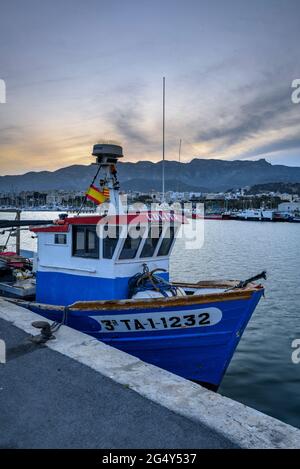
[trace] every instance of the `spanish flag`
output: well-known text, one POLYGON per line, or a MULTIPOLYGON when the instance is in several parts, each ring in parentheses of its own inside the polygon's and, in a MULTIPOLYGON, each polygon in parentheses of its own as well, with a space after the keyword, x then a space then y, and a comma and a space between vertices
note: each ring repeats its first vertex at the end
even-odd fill
POLYGON ((102 193, 98 188, 93 185, 91 185, 87 191, 86 193, 86 197, 93 202, 98 205, 106 201, 109 197, 109 189, 105 188, 104 189, 102 193))
POLYGON ((109 190, 107 187, 104 187, 103 190, 103 194, 106 198, 107 199, 108 199, 110 195, 109 190))

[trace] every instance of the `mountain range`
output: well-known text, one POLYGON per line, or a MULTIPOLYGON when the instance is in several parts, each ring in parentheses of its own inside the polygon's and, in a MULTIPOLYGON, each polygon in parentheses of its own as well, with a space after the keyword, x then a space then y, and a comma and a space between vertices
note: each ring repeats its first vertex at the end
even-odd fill
MULTIPOLYGON (((181 163, 174 161, 165 161, 165 190, 200 192, 225 191, 242 187, 275 182, 290 183, 300 183, 300 167, 292 167, 281 165, 273 165, 264 159, 255 161, 243 160, 230 161, 226 160, 195 158, 188 163, 181 163)), ((74 165, 51 171, 29 172, 23 175, 6 175, 0 177, 0 193, 10 192, 64 190, 73 191, 84 190, 89 186, 97 168, 94 165, 74 165)), ((162 162, 154 163, 147 161, 140 161, 135 163, 126 162, 118 164, 118 174, 122 190, 129 191, 149 192, 150 190, 161 191, 162 183, 162 162)))

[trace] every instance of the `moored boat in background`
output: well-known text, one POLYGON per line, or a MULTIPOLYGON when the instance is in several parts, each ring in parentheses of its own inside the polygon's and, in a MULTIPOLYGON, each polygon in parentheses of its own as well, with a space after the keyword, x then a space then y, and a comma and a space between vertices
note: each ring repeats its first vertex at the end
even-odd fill
POLYGON ((242 211, 238 213, 237 218, 237 219, 241 220, 250 221, 273 221, 273 216, 274 212, 273 210, 257 209, 248 209, 242 211))

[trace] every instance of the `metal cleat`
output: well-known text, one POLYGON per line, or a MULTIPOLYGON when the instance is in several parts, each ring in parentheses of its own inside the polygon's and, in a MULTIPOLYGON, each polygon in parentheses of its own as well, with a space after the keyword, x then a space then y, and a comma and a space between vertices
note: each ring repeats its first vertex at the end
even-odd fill
POLYGON ((47 342, 48 340, 52 340, 56 338, 55 337, 52 333, 52 329, 50 323, 49 323, 45 321, 34 321, 33 323, 32 321, 32 326, 38 329, 41 329, 41 333, 38 335, 30 337, 30 341, 35 343, 38 344, 43 344, 47 342))

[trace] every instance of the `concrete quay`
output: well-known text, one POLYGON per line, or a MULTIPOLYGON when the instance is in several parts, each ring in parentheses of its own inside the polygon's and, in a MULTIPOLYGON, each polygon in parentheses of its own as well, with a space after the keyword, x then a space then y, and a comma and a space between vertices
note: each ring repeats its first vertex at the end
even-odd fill
POLYGON ((69 327, 63 326, 55 333, 56 339, 48 341, 46 345, 36 346, 29 341, 30 334, 37 335, 37 330, 30 323, 45 319, 4 299, 0 299, 0 338, 6 342, 6 363, 0 365, 0 448, 162 448, 300 448, 300 430, 198 385, 113 348, 69 327))

